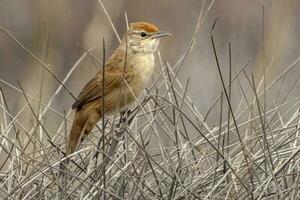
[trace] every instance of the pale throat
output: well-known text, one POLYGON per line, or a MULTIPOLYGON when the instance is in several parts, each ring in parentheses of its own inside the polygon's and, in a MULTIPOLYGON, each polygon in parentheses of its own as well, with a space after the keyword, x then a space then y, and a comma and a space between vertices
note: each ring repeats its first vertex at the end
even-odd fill
POLYGON ((154 39, 151 41, 145 46, 148 46, 144 48, 148 50, 145 50, 150 53, 152 52, 153 53, 157 51, 159 43, 159 40, 158 39, 154 39))
POLYGON ((136 53, 131 59, 131 63, 134 69, 139 75, 141 79, 142 83, 140 84, 146 84, 149 80, 154 70, 154 52, 150 53, 136 53))
MULTIPOLYGON (((132 51, 134 53, 153 53, 157 51, 159 43, 159 40, 157 39, 149 39, 141 41, 137 41, 131 38, 129 38, 128 41, 128 51, 132 51)), ((126 46, 125 47, 126 49, 126 46)))

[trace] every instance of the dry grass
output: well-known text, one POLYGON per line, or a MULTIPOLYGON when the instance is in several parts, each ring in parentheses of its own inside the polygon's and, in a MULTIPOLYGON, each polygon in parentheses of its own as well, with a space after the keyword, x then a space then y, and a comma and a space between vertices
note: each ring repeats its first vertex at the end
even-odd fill
MULTIPOLYGON (((26 93, 21 84, 14 86, 1 79, 1 83, 12 90, 19 92, 26 101, 23 108, 15 115, 11 114, 6 97, 1 89, 0 106, 2 114, 0 144, 1 163, 0 168, 0 199, 149 199, 295 199, 299 196, 300 166, 298 154, 300 150, 299 131, 299 98, 289 98, 290 92, 295 88, 296 82, 286 91, 282 91, 281 86, 291 70, 297 66, 300 58, 294 61, 269 84, 265 81, 270 65, 265 64, 265 74, 260 78, 246 72, 246 68, 252 63, 250 59, 237 73, 233 72, 230 61, 228 69, 230 82, 226 83, 220 65, 225 65, 219 60, 217 48, 214 43, 213 30, 211 38, 213 50, 211 55, 215 57, 216 63, 212 64, 218 69, 222 88, 219 97, 213 102, 205 115, 201 115, 194 103, 189 92, 189 80, 184 83, 179 81, 177 77, 186 57, 192 49, 200 26, 203 22, 213 2, 205 10, 201 10, 194 34, 189 45, 180 59, 172 67, 168 62, 164 62, 158 53, 160 69, 151 86, 145 92, 144 101, 138 101, 131 112, 104 118, 105 135, 100 125, 78 151, 69 156, 72 161, 65 167, 65 142, 71 122, 70 116, 71 111, 62 114, 51 107, 52 102, 61 90, 66 90, 75 98, 65 85, 82 60, 89 56, 101 64, 99 60, 95 59, 90 50, 82 55, 64 79, 60 80, 49 67, 33 54, 11 34, 1 27, 2 32, 6 34, 53 76, 60 84, 48 103, 42 103, 40 99, 26 93), (29 107, 35 119, 31 129, 27 130, 18 120, 19 115, 29 107), (45 117, 50 112, 55 113, 62 123, 54 129, 47 128, 45 117), (219 110, 218 126, 213 126, 206 121, 212 110, 219 110), (266 105, 267 99, 275 85, 281 87, 275 88, 276 98, 273 105, 266 105), (240 97, 236 104, 232 103, 232 87, 237 87, 240 97)), ((231 47, 229 43, 228 49, 231 62, 231 47)), ((104 4, 99 0, 101 7, 105 10, 104 4)))

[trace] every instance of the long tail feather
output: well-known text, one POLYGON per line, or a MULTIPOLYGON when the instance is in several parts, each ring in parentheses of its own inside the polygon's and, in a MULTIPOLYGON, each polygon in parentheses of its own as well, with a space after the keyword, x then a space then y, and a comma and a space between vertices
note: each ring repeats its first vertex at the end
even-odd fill
POLYGON ((97 111, 94 111, 86 112, 83 110, 77 110, 75 114, 75 115, 68 142, 67 147, 67 155, 73 153, 76 149, 86 137, 92 130, 95 127, 101 116, 97 111))

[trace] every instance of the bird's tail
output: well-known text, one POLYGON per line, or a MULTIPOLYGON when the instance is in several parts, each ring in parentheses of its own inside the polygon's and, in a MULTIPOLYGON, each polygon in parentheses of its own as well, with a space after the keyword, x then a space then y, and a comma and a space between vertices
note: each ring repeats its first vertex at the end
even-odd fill
POLYGON ((73 153, 76 149, 82 142, 92 130, 94 128, 101 117, 100 113, 95 111, 91 112, 84 112, 86 111, 80 109, 76 111, 73 122, 67 145, 67 155, 73 153))

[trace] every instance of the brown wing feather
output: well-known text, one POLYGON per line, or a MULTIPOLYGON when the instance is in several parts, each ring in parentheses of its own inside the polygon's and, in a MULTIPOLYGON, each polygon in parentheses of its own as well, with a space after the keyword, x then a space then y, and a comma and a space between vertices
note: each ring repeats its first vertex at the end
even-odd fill
POLYGON ((102 88, 100 82, 101 81, 100 77, 96 76, 90 80, 84 87, 80 93, 76 101, 75 102, 72 106, 73 109, 82 107, 87 101, 90 101, 90 99, 95 98, 97 95, 99 99, 100 98, 102 94, 102 88))
POLYGON ((78 109, 82 107, 85 104, 98 99, 102 98, 102 91, 104 87, 104 95, 105 95, 114 89, 120 87, 122 83, 122 80, 123 74, 119 72, 117 73, 105 72, 104 81, 104 86, 103 88, 102 73, 101 71, 96 74, 96 76, 89 81, 82 90, 77 100, 72 106, 73 109, 77 108, 78 109))

